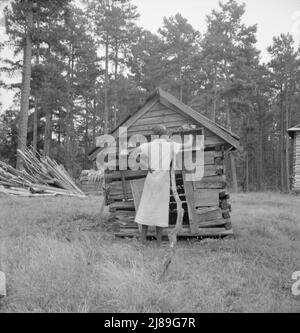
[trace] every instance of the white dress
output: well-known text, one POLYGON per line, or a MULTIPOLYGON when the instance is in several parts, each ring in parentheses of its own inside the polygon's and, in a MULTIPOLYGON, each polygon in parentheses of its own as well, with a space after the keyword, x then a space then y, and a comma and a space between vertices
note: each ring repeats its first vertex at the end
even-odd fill
POLYGON ((138 224, 150 226, 168 227, 169 215, 170 182, 170 167, 171 161, 181 148, 182 144, 167 141, 164 139, 157 139, 150 143, 147 143, 140 146, 142 153, 148 157, 149 167, 154 171, 148 174, 145 181, 140 203, 135 220, 138 224))

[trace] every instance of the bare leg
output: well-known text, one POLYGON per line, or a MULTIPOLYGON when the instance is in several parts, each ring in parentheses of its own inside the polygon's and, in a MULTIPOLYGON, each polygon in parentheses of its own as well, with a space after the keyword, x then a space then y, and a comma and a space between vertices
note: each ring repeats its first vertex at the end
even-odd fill
POLYGON ((146 244, 147 237, 148 227, 147 225, 142 225, 142 244, 146 244))
POLYGON ((162 238, 163 228, 161 227, 156 227, 157 242, 157 246, 160 247, 161 245, 162 238))

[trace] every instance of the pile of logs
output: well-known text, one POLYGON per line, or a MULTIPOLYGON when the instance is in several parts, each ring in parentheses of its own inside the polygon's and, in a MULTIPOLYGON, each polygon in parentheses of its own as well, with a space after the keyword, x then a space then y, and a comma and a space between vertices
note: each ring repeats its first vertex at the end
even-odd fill
POLYGON ((18 151, 22 159, 24 170, 20 171, 3 162, 0 161, 0 192, 8 194, 30 197, 43 196, 56 196, 61 195, 68 196, 85 197, 85 194, 78 188, 73 180, 69 175, 62 165, 58 165, 54 160, 46 156, 42 157, 38 153, 26 148, 24 152, 18 151))
POLYGON ((103 181, 104 173, 102 176, 99 171, 91 170, 83 170, 81 173, 79 178, 80 186, 83 192, 88 195, 102 195, 103 193, 103 181))

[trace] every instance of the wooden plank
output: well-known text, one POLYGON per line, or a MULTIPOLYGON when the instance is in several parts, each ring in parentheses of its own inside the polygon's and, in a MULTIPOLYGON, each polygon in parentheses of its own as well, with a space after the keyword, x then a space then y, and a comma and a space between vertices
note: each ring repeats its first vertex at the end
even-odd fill
MULTIPOLYGON (((206 165, 204 168, 204 177, 214 177, 219 175, 220 177, 223 173, 223 168, 222 166, 210 165, 206 165)), ((188 170, 187 173, 189 173, 188 170)))
POLYGON ((204 189, 206 190, 194 190, 194 199, 195 207, 211 207, 218 206, 219 202, 219 190, 210 190, 204 189))
POLYGON ((199 228, 210 228, 225 227, 229 222, 230 224, 230 219, 225 219, 221 217, 221 218, 216 219, 207 221, 200 221, 199 224, 199 228))
POLYGON ((203 222, 202 223, 215 220, 222 219, 222 212, 219 207, 213 207, 209 208, 201 208, 196 210, 197 216, 198 214, 198 219, 199 223, 203 222))
POLYGON ((205 146, 214 146, 224 144, 226 144, 226 142, 220 138, 216 136, 206 136, 206 134, 204 140, 205 146))
POLYGON ((227 185, 226 178, 223 174, 223 176, 216 176, 208 177, 204 177, 201 181, 193 182, 193 185, 195 190, 200 189, 225 189, 227 185))
MULTIPOLYGON (((122 193, 123 189, 123 186, 122 181, 116 181, 112 183, 111 183, 107 186, 109 186, 110 193, 122 193)), ((131 191, 130 183, 127 180, 126 185, 126 189, 127 193, 131 191)))
MULTIPOLYGON (((115 201, 123 201, 124 199, 124 195, 122 194, 110 194, 108 197, 108 201, 111 203, 115 201)), ((128 200, 132 200, 133 198, 132 194, 128 194, 128 200)))
MULTIPOLYGON (((147 170, 141 170, 135 171, 131 170, 127 170, 123 172, 126 180, 130 180, 135 179, 144 178, 147 176, 148 172, 147 170)), ((121 181, 122 177, 121 178, 121 174, 119 171, 115 171, 110 173, 106 172, 105 175, 106 184, 112 181, 121 181)))
MULTIPOLYGON (((142 132, 139 130, 135 130, 130 132, 130 135, 143 134, 145 136, 149 136, 153 135, 152 128, 148 127, 150 128, 147 130, 143 130, 142 132)), ((179 127, 178 124, 175 125, 177 126, 166 126, 169 132, 172 133, 178 131, 178 130, 181 126, 182 124, 182 121, 179 127)))
POLYGON ((150 117, 144 118, 144 117, 138 120, 131 128, 132 129, 136 127, 137 126, 151 125, 153 128, 153 125, 158 124, 166 124, 174 122, 181 122, 185 120, 183 117, 177 114, 173 114, 175 115, 162 115, 154 117, 150 117))
MULTIPOLYGON (((146 125, 137 125, 131 126, 128 130, 128 134, 129 136, 133 134, 139 133, 145 135, 144 132, 145 131, 150 134, 152 133, 153 124, 150 124, 146 125)), ((183 123, 182 120, 175 120, 177 121, 173 121, 162 123, 160 124, 162 124, 168 128, 174 128, 172 127, 179 128, 181 127, 183 123)))
POLYGON ((112 204, 109 206, 109 210, 112 212, 120 210, 124 210, 135 211, 134 201, 129 201, 127 202, 116 202, 112 204))
POLYGON ((183 173, 183 181, 185 193, 188 209, 189 221, 192 234, 193 233, 197 232, 198 228, 198 222, 197 218, 194 193, 193 184, 192 182, 187 182, 186 179, 186 175, 184 171, 183 173))
POLYGON ((145 114, 142 118, 149 118, 159 116, 176 115, 177 113, 172 110, 169 109, 165 107, 161 106, 161 108, 156 110, 156 109, 154 110, 152 109, 145 114))

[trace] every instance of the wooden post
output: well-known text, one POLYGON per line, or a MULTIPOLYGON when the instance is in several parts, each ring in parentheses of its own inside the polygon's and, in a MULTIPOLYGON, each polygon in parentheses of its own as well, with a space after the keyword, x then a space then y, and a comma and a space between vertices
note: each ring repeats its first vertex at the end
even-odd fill
POLYGON ((193 183, 190 181, 186 181, 185 179, 186 175, 184 171, 182 174, 184 187, 185 195, 187 203, 188 208, 189 222, 190 226, 191 234, 197 234, 199 231, 199 227, 197 218, 198 218, 195 207, 194 192, 193 183))

